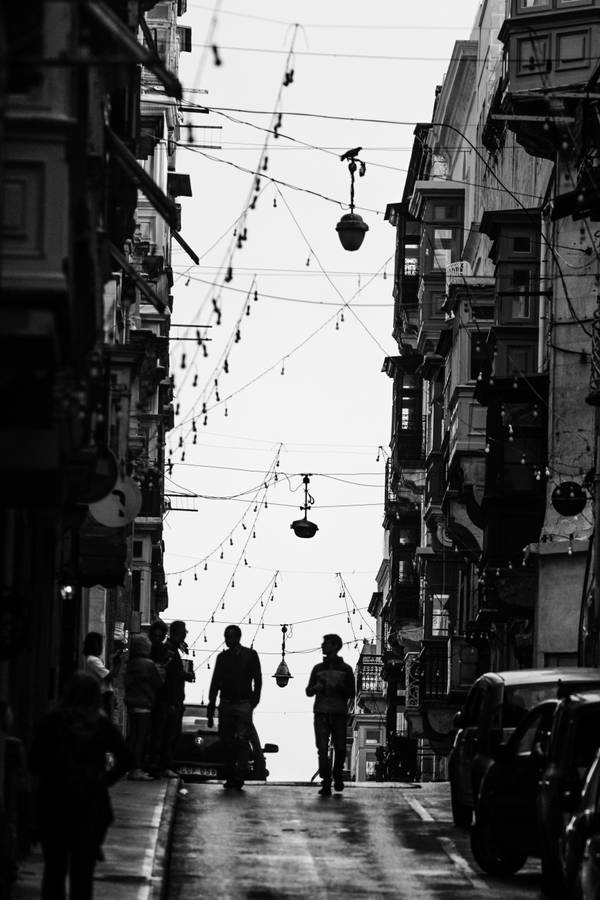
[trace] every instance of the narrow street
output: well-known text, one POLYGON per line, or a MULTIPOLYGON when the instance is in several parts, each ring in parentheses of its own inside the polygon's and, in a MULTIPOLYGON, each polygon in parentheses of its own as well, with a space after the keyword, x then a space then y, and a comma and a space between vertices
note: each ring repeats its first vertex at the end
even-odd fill
POLYGON ((540 897, 539 863, 534 859, 511 880, 493 879, 481 874, 470 858, 468 834, 452 826, 448 784, 428 784, 421 786, 364 785, 347 787, 343 795, 319 798, 316 786, 270 783, 247 786, 243 793, 225 792, 219 784, 187 785, 188 793, 180 797, 174 831, 168 899, 179 900, 200 895, 213 898, 294 898, 393 897, 397 900, 436 900, 467 897, 491 900, 521 900, 540 897))

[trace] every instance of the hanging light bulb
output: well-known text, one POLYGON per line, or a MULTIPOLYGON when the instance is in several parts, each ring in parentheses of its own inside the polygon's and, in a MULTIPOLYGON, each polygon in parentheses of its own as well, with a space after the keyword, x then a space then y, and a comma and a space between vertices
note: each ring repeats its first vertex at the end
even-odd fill
POLYGON ((205 561, 204 566, 204 571, 207 571, 208 568, 207 561, 205 561))
POLYGON ((212 614, 211 617, 211 622, 213 625, 215 621, 214 618, 214 614, 212 614))
POLYGON ((205 633, 204 638, 204 642, 207 643, 207 638, 205 633))
POLYGON ((223 549, 221 548, 220 555, 219 559, 220 557, 221 561, 224 557, 223 549))
POLYGON ((195 374, 193 379, 192 386, 195 387, 197 386, 198 382, 198 376, 199 375, 195 374))
POLYGON ((194 580, 197 581, 198 579, 197 573, 194 569, 194 580))
POLYGON ((230 546, 233 546, 234 544, 231 536, 230 535, 229 542, 230 546))

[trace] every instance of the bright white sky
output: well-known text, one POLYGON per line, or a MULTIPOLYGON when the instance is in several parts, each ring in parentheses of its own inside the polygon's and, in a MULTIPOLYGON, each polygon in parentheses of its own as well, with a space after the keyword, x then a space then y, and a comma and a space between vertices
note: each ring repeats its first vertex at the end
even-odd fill
MULTIPOLYGON (((180 407, 177 425, 190 417, 190 408, 215 405, 213 378, 218 375, 220 400, 233 397, 210 411, 206 428, 198 414, 196 445, 188 423, 170 433, 174 471, 167 489, 221 497, 247 492, 239 499, 199 499, 196 512, 171 512, 165 521, 166 567, 168 577, 170 604, 165 618, 186 618, 195 652, 197 684, 187 692, 190 702, 205 698, 225 624, 240 623, 245 645, 253 642, 261 658, 265 680, 263 699, 254 717, 262 740, 279 743, 280 753, 270 759, 271 779, 310 779, 316 768, 310 700, 303 694, 311 667, 320 660, 319 646, 324 632, 337 631, 347 643, 342 655, 354 666, 362 639, 373 635, 367 608, 381 560, 384 458, 376 462, 378 445, 388 448, 390 433, 391 383, 381 371, 384 356, 398 352, 391 337, 394 231, 382 218, 387 203, 400 200, 412 141, 413 126, 380 125, 285 115, 289 111, 416 122, 430 120, 435 87, 442 80, 455 40, 469 38, 479 0, 423 0, 419 3, 265 0, 250 6, 240 0, 224 0, 212 39, 210 33, 213 5, 188 0, 188 12, 180 22, 193 28, 193 54, 182 54, 180 76, 185 88, 207 89, 207 94, 187 94, 188 99, 216 107, 272 111, 276 102, 294 29, 286 22, 297 22, 293 83, 281 90, 282 133, 331 151, 327 153, 270 137, 268 175, 348 203, 350 175, 338 156, 348 148, 362 145, 368 172, 357 180, 356 203, 370 230, 357 253, 343 251, 334 228, 345 208, 309 194, 268 184, 246 219, 247 242, 234 252, 231 291, 217 273, 230 262, 233 225, 250 198, 253 176, 224 164, 225 160, 254 171, 266 134, 217 115, 185 114, 185 122, 222 127, 222 131, 194 129, 195 142, 219 144, 222 149, 178 150, 177 171, 191 174, 193 198, 183 200, 183 235, 201 257, 200 266, 188 269, 189 258, 174 244, 174 323, 213 323, 212 297, 220 297, 222 324, 212 328, 208 359, 194 342, 172 342, 172 364, 180 407), (310 473, 315 506, 308 517, 320 527, 314 540, 298 540, 289 527, 303 501, 300 473, 310 473), (241 314, 255 272, 259 298, 241 322, 241 340, 229 352, 229 375, 214 370, 241 314), (261 486, 281 444, 279 479, 260 506, 252 539, 255 489, 261 486), (293 623, 285 656, 294 679, 282 690, 271 677, 281 658, 281 623, 293 623), (223 65, 216 67, 205 42, 218 45, 223 65), (354 297, 356 316, 346 308, 336 330, 336 312, 354 297), (258 599, 278 571, 277 588, 265 594, 266 612, 258 599), (335 572, 342 572, 348 589, 344 601, 335 572), (239 390, 270 366, 274 369, 244 390, 239 390), (322 325, 322 329, 296 352, 295 348, 322 325), (185 463, 181 463, 180 435, 184 437, 185 463), (255 634, 262 613, 265 627, 255 634)), ((271 116, 239 112, 230 115, 269 128, 271 116)))

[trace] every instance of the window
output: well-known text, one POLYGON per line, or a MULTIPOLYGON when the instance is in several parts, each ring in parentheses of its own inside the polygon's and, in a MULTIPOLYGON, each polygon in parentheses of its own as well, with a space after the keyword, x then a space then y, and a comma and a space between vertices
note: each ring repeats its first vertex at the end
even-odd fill
POLYGON ((143 541, 139 540, 133 540, 133 558, 143 558, 143 541))
POLYGON ((449 594, 434 594, 432 597, 432 619, 431 632, 433 637, 442 636, 447 636, 449 632, 449 618, 447 610, 442 606, 449 601, 449 594))
POLYGON ((531 253, 531 241, 529 237, 525 236, 514 236, 513 239, 513 251, 516 253, 531 253))
POLYGON ((532 9, 537 8, 549 8, 551 5, 551 0, 518 0, 518 4, 517 11, 523 11, 532 9))
POLYGON ((379 744, 380 740, 380 733, 379 729, 365 729, 365 744, 379 744))
POLYGON ((516 295, 511 296, 510 311, 510 318, 515 319, 530 319, 530 301, 529 292, 531 288, 531 269, 525 268, 523 269, 514 269, 512 273, 512 285, 516 295))

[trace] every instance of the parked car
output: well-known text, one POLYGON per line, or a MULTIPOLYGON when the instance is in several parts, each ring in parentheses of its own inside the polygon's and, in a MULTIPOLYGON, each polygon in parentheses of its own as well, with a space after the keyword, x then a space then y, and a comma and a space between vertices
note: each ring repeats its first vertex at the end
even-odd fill
POLYGON ((553 718, 560 701, 555 699, 545 701, 526 714, 507 742, 499 744, 493 752, 494 760, 482 779, 472 828, 470 833, 471 849, 476 862, 485 872, 495 875, 509 875, 519 870, 529 856, 541 857, 541 837, 537 819, 537 799, 541 777, 546 764, 553 718))
POLYGON ((528 711, 541 702, 556 697, 559 682, 568 685, 571 690, 600 687, 600 670, 591 668, 521 670, 485 673, 476 680, 469 691, 463 708, 455 717, 456 735, 449 759, 449 773, 453 819, 456 825, 467 828, 471 823, 482 779, 493 760, 493 752, 500 743, 506 742, 528 711))
POLYGON ((564 857, 565 879, 569 896, 581 900, 596 900, 600 895, 600 752, 589 770, 579 805, 566 828, 564 839, 564 857))
MULTIPOLYGON (((224 777, 224 766, 223 745, 219 738, 217 723, 209 728, 205 705, 186 704, 182 724, 182 731, 175 748, 173 767, 185 781, 202 781, 224 777)), ((274 744, 266 744, 262 748, 255 728, 253 738, 248 744, 247 765, 243 776, 244 780, 266 780, 269 773, 266 766, 264 753, 278 753, 278 746, 274 744)))
POLYGON ((568 895, 566 884, 565 826, 580 796, 583 781, 600 745, 600 691, 573 693, 541 703, 528 713, 505 744, 501 744, 494 750, 494 761, 482 778, 471 836, 471 847, 475 860, 489 874, 512 874, 522 867, 529 855, 542 859, 542 878, 546 895, 563 899, 568 895))
POLYGON ((565 831, 570 819, 580 803, 585 780, 600 745, 600 691, 587 692, 566 697, 557 708, 554 718, 547 763, 542 774, 537 802, 538 817, 541 833, 542 882, 548 896, 564 899, 568 890, 567 881, 573 881, 567 875, 565 848, 565 831))

